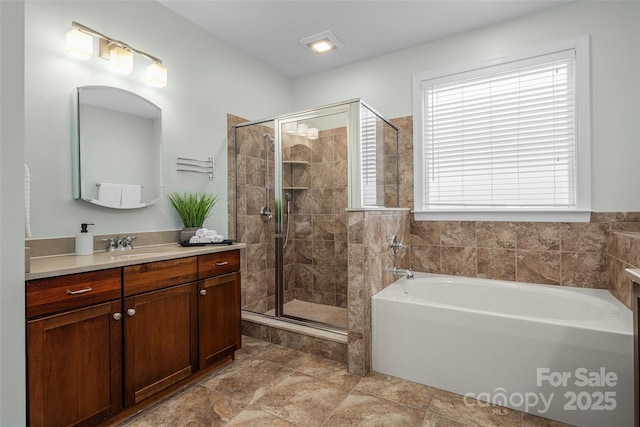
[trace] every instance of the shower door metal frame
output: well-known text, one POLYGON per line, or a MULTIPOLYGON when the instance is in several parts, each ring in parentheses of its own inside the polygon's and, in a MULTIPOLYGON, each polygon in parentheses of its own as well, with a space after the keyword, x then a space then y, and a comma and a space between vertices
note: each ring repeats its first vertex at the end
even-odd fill
MULTIPOLYGON (((360 130, 360 107, 364 106, 372 112, 380 119, 396 130, 396 154, 398 154, 398 128, 381 115, 373 108, 358 98, 349 100, 309 110, 258 120, 244 122, 234 126, 233 138, 234 152, 234 177, 237 186, 237 145, 236 134, 237 128, 269 123, 273 125, 274 139, 274 202, 273 206, 275 247, 275 279, 276 283, 275 296, 275 317, 288 321, 344 334, 347 331, 306 319, 288 315, 283 311, 284 301, 284 263, 283 206, 284 195, 283 186, 283 155, 282 124, 314 119, 323 116, 346 113, 347 140, 348 208, 363 208, 361 185, 361 174, 360 153, 361 149, 360 130)), ((237 219, 237 201, 234 201, 234 214, 237 219)), ((266 189, 270 183, 265 182, 266 189)), ((239 235, 235 229, 236 237, 239 235)), ((395 186, 400 186, 398 181, 395 186)))

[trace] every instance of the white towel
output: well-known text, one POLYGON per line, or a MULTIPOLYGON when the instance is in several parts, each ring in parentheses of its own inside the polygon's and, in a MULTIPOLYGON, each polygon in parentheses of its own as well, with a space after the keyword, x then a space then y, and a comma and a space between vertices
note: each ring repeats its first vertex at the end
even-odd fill
POLYGON ((224 241, 224 236, 222 235, 216 235, 216 236, 212 238, 212 242, 215 243, 220 243, 224 241))
POLYGON ((196 236, 200 238, 201 239, 206 237, 207 229, 205 228, 201 228, 197 230, 196 231, 196 236))
POLYGON ((127 207, 134 207, 140 205, 141 197, 141 186, 134 184, 124 184, 120 187, 122 188, 121 201, 121 206, 126 208, 127 207))
POLYGON ((196 236, 192 236, 189 241, 189 243, 193 244, 200 243, 200 238, 196 236))
POLYGON ((204 238, 200 238, 200 243, 212 243, 212 239, 207 237, 202 237, 204 238))
POLYGON ((211 239, 213 239, 217 234, 218 233, 214 230, 206 230, 205 237, 211 239))
POLYGON ((25 237, 31 237, 30 220, 30 172, 28 166, 24 163, 24 186, 25 196, 24 194, 25 202, 25 237))
POLYGON ((112 205, 120 206, 121 202, 122 194, 122 184, 108 183, 103 182, 99 183, 98 192, 98 200, 112 205))

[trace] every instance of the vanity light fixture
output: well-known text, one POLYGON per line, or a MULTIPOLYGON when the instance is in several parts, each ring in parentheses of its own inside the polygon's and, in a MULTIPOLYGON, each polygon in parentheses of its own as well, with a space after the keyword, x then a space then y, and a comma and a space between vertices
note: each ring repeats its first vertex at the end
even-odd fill
POLYGON ((167 83, 167 67, 162 65, 162 60, 135 48, 123 42, 111 38, 88 27, 73 21, 72 22, 72 30, 67 32, 66 47, 66 51, 70 56, 86 60, 93 56, 93 36, 98 37, 99 41, 99 53, 100 57, 110 61, 113 70, 121 74, 129 74, 133 69, 133 53, 137 53, 153 63, 147 67, 147 83, 156 87, 164 87, 167 83))
POLYGON ((125 48, 117 46, 114 47, 109 50, 110 62, 112 70, 120 74, 126 75, 131 73, 133 69, 133 53, 125 48))
POLYGON ((93 39, 91 35, 82 32, 77 29, 72 29, 67 32, 66 37, 66 53, 71 56, 81 60, 87 60, 93 56, 93 39))
POLYGON ((295 122, 287 122, 289 123, 284 123, 284 130, 286 133, 293 134, 297 133, 297 123, 295 122))
POLYGON ((323 32, 306 37, 300 40, 300 43, 306 47, 310 50, 315 53, 320 54, 328 52, 342 48, 344 46, 336 36, 330 31, 325 31, 323 32))
POLYGON ((309 127, 311 128, 308 128, 307 136, 309 140, 317 140, 319 131, 318 128, 313 127, 309 127))
POLYGON ((309 126, 305 123, 299 123, 297 129, 297 134, 300 136, 307 136, 309 126))

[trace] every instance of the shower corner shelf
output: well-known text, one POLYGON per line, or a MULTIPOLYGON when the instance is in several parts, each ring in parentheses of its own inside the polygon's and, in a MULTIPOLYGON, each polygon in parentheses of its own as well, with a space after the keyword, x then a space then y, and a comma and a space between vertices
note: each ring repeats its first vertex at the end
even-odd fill
POLYGON ((311 162, 307 161, 289 160, 285 160, 281 163, 288 165, 309 165, 310 163, 311 162))
POLYGON ((308 190, 309 188, 310 187, 305 187, 295 186, 293 187, 283 187, 283 190, 308 190))

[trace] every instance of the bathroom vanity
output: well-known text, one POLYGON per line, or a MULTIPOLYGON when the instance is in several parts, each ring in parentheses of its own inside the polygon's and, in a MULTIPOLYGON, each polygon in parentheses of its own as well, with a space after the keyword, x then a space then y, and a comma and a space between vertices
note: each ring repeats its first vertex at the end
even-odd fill
POLYGON ((116 415, 131 412, 154 402, 213 368, 233 360, 235 351, 241 347, 240 282, 240 250, 245 245, 182 248, 176 245, 149 253, 140 248, 129 254, 100 253, 85 257, 67 256, 33 259, 26 283, 28 409, 30 426, 96 425, 116 415))

